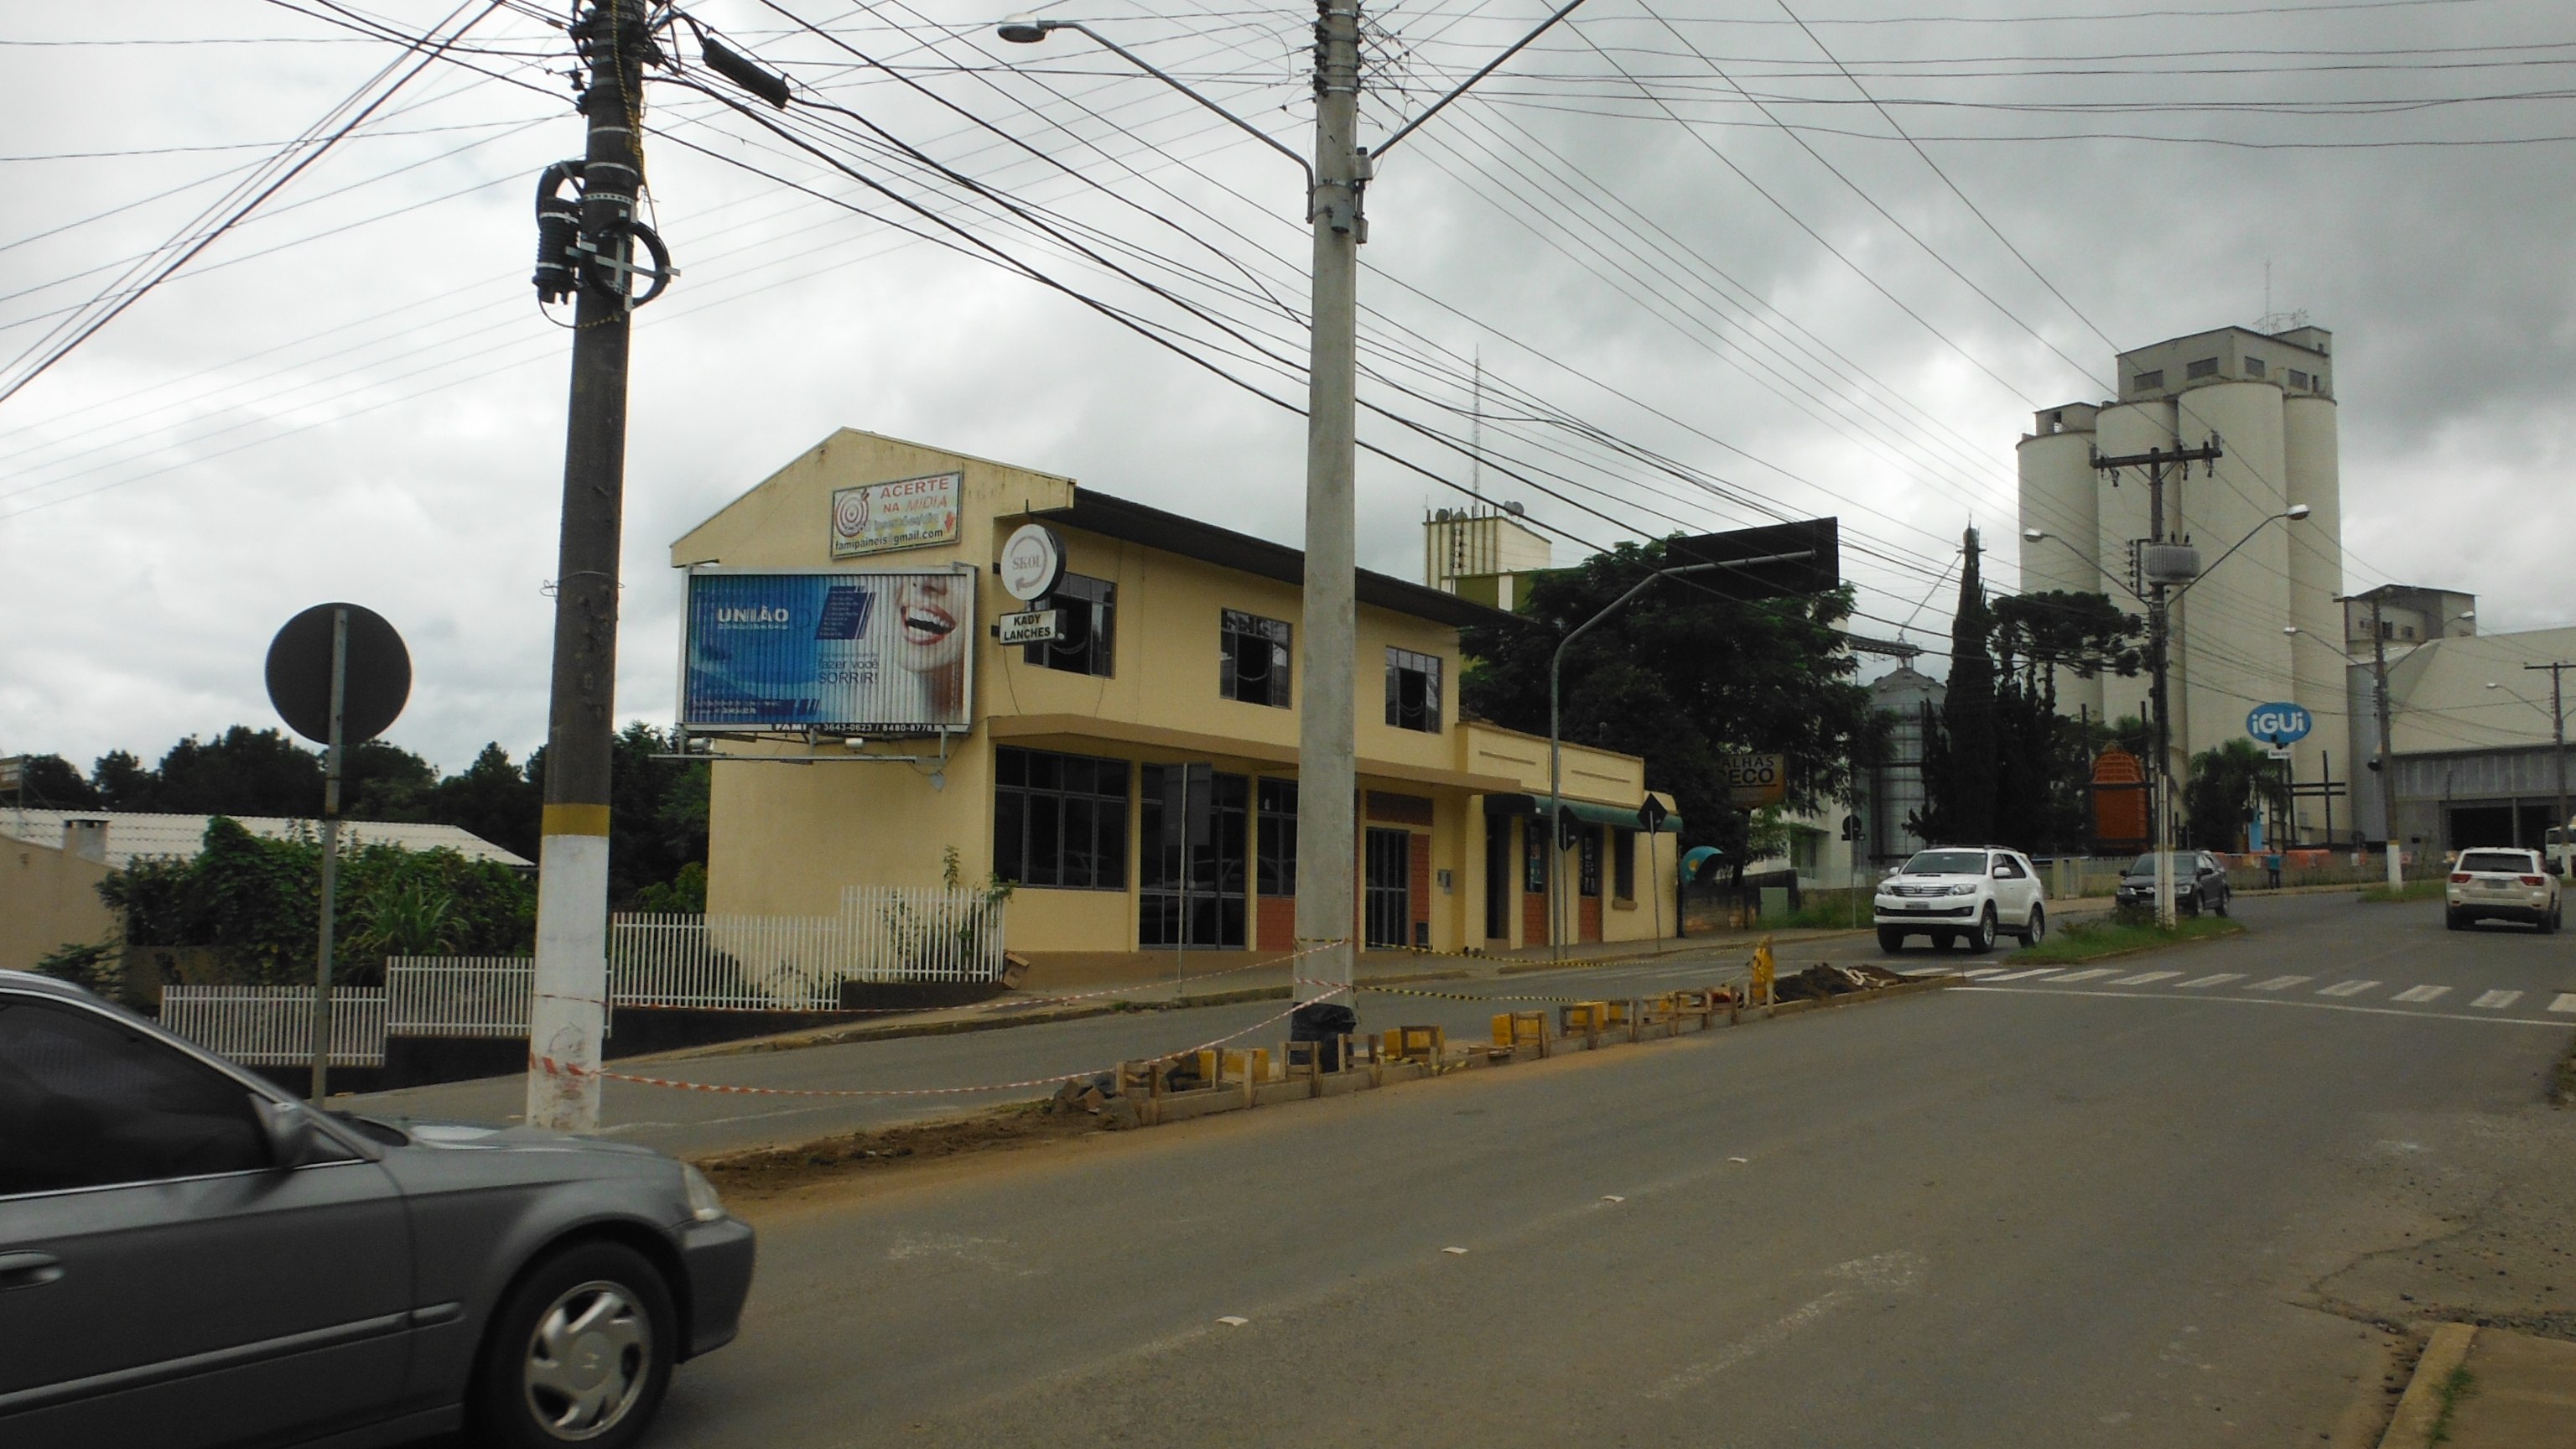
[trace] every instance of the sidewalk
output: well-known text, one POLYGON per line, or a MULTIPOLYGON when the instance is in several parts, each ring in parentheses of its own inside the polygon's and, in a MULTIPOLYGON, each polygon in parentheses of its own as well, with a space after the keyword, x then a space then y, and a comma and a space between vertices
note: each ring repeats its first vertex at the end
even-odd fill
POLYGON ((2380 1445, 2382 1449, 2424 1449, 2437 1443, 2455 1449, 2534 1449, 2538 1446, 2576 1445, 2576 1343, 2463 1324, 2444 1324, 2436 1329, 2380 1445))

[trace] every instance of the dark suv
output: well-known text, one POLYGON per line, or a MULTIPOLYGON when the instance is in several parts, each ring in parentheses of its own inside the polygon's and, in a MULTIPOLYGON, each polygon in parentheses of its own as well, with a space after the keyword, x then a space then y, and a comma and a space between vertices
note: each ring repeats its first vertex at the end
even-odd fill
MULTIPOLYGON (((2208 852, 2181 851, 2173 853, 2171 870, 2176 914, 2195 917, 2205 913, 2221 916, 2228 915, 2232 894, 2225 868, 2208 852)), ((2137 857, 2122 875, 2115 901, 2116 909, 2127 912, 2155 915, 2156 857, 2153 852, 2137 857)))
POLYGON ((730 1341, 753 1276, 754 1238, 694 1169, 643 1148, 524 1130, 396 1125, 312 1110, 259 1079, 79 990, 44 978, 0 970, 0 1443, 15 1449, 202 1449, 243 1444, 361 1449, 469 1427, 475 1446, 628 1446, 645 1432, 677 1363, 730 1341))

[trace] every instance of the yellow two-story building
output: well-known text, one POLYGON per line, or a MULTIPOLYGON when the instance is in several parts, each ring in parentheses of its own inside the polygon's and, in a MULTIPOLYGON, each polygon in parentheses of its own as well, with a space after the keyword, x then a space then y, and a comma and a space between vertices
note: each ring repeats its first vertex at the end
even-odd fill
MULTIPOLYGON (((696 747, 713 751, 708 912, 812 916, 836 911, 844 886, 935 886, 952 849, 971 880, 990 873, 1017 883, 1005 925, 1013 949, 1039 958, 1196 948, 1278 954, 1293 948, 1302 554, 1277 543, 1078 487, 1071 479, 842 429, 675 542, 672 564, 691 571, 693 622, 681 713, 696 747), (819 667, 903 682, 906 722, 812 726, 710 703, 695 673, 717 614, 698 601, 699 580, 821 574, 892 599, 871 627, 869 608, 819 604, 825 623, 734 606, 723 616, 733 628, 771 629, 790 646, 830 636, 852 663, 819 667), (1005 593, 999 575, 1004 542, 1030 522, 1047 527, 1064 552, 1051 641, 1003 645, 996 624, 1030 605, 1005 593)), ((1371 948, 1509 949, 1561 941, 1641 940, 1674 933, 1674 818, 1647 833, 1642 759, 1570 745, 1562 752, 1567 844, 1550 848, 1546 740, 1459 716, 1462 626, 1523 621, 1439 590, 1363 570, 1358 592, 1358 938, 1371 948)))

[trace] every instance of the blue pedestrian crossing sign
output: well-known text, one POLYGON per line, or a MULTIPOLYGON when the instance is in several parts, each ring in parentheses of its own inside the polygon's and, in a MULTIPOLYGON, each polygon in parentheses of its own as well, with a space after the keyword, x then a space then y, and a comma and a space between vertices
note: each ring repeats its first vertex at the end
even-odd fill
POLYGON ((2309 710, 2293 703, 2268 703, 2256 706, 2248 715, 2246 724, 2247 734, 2277 747, 2285 746, 2304 738, 2311 732, 2313 721, 2309 710))

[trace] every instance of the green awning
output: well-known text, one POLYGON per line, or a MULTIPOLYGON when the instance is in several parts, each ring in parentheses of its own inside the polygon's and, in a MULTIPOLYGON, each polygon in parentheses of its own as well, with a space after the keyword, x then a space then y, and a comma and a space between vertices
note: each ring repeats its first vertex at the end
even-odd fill
MULTIPOLYGON (((1632 830, 1642 830, 1641 806, 1624 808, 1568 798, 1560 801, 1563 810, 1580 823, 1632 830)), ((1506 793, 1485 795, 1485 810, 1488 816, 1544 818, 1547 799, 1544 795, 1506 793)), ((1668 814, 1661 824, 1660 833, 1680 833, 1682 822, 1678 814, 1668 814)))

